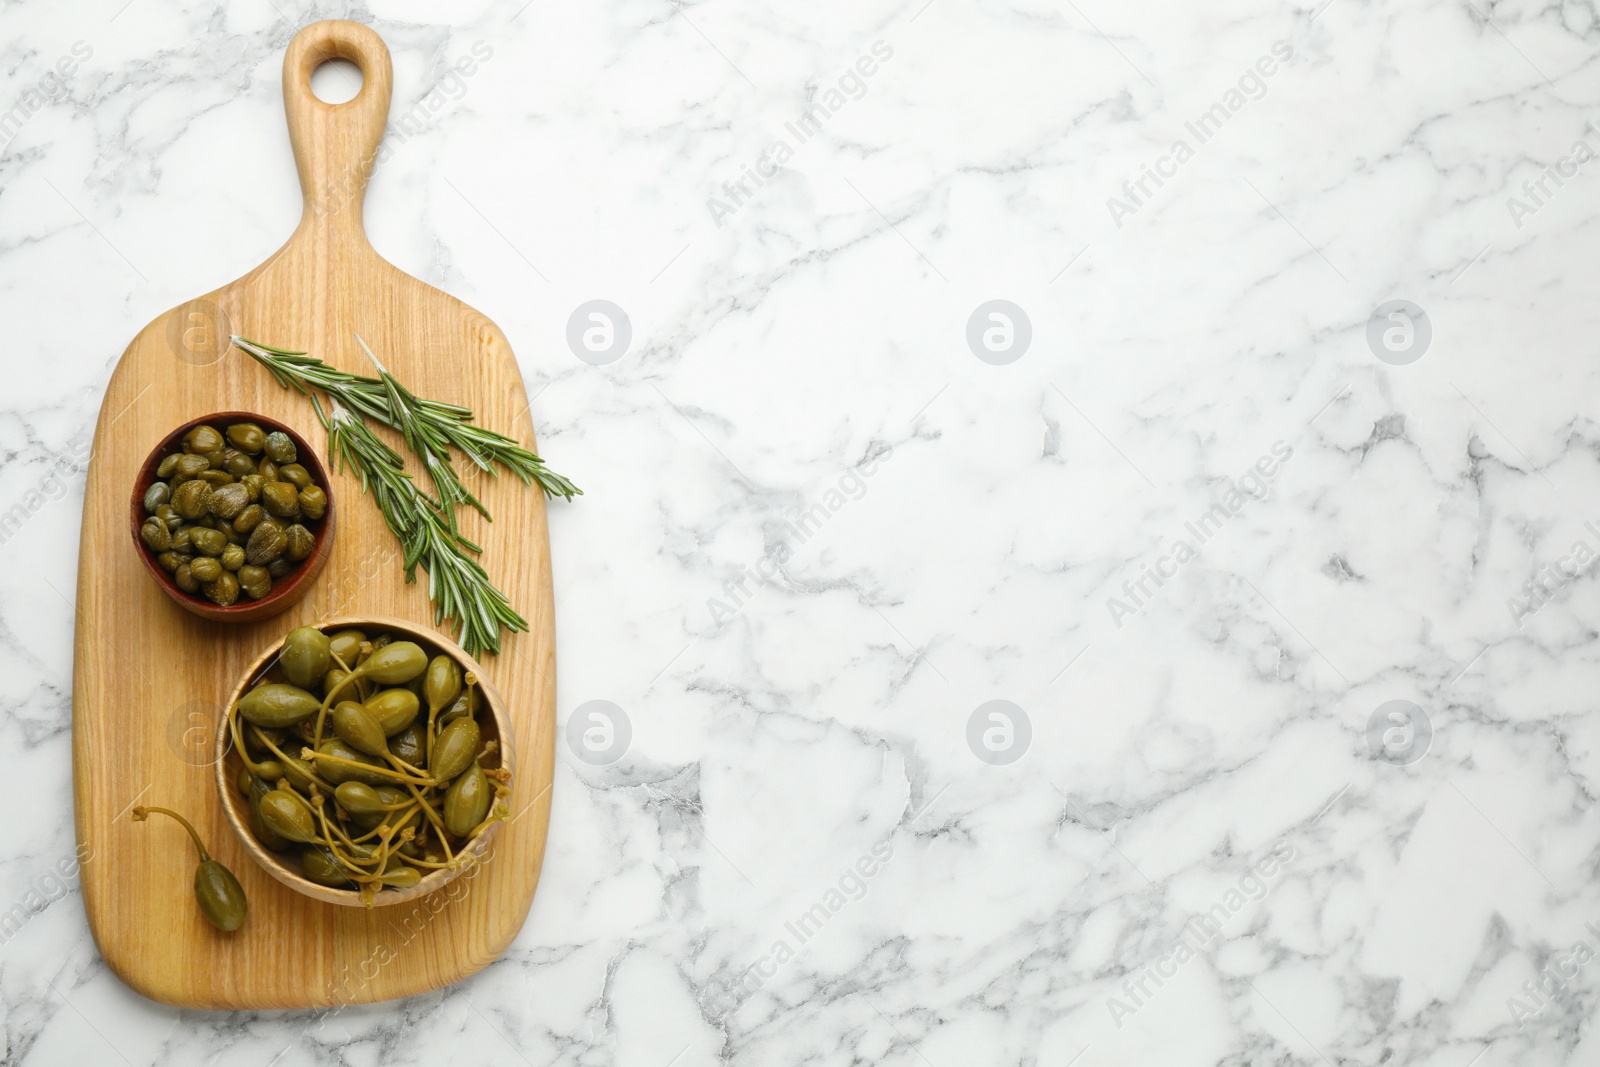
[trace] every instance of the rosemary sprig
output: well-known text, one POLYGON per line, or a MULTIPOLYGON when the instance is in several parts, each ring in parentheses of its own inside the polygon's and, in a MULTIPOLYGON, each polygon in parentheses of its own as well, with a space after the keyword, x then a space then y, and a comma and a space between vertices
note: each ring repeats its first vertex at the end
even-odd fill
POLYGON ((455 620, 461 645, 470 654, 500 651, 501 630, 526 631, 527 624, 469 553, 482 550, 461 533, 453 516, 456 504, 468 504, 490 519, 488 511, 459 481, 450 459, 450 446, 458 448, 481 469, 496 474, 495 463, 507 467, 527 484, 537 480, 547 495, 570 499, 582 491, 509 437, 471 424, 471 409, 419 398, 404 388, 360 342, 379 371, 378 379, 349 374, 301 352, 273 348, 235 336, 231 342, 264 366, 284 388, 295 388, 310 398, 317 416, 329 434, 331 451, 360 477, 363 491, 372 494, 390 530, 402 544, 407 582, 415 581, 415 568, 420 564, 429 574, 429 598, 435 603, 436 623, 455 620), (374 434, 367 419, 400 431, 409 449, 420 456, 439 497, 430 496, 405 472, 403 458, 374 434), (316 390, 328 396, 332 412, 325 411, 316 390))

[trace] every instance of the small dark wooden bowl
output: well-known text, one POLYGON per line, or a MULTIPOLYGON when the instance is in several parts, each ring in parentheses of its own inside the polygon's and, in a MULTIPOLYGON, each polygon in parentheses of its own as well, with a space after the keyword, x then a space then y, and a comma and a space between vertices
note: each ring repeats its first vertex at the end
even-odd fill
POLYGON ((147 457, 136 479, 130 506, 130 534, 138 557, 163 591, 184 609, 212 621, 229 623, 257 621, 276 615, 304 598, 329 558, 336 528, 335 490, 319 455, 298 432, 283 423, 256 413, 229 410, 194 419, 173 430, 147 457), (283 579, 275 579, 269 595, 257 601, 242 597, 233 605, 222 607, 198 595, 189 595, 177 586, 173 576, 164 571, 138 535, 146 515, 143 506, 144 494, 156 480, 155 472, 164 456, 182 449, 182 438, 189 430, 206 423, 225 433, 225 426, 242 421, 255 422, 267 432, 282 431, 295 443, 299 463, 306 468, 314 483, 324 489, 328 501, 323 519, 304 524, 317 536, 312 554, 283 579))

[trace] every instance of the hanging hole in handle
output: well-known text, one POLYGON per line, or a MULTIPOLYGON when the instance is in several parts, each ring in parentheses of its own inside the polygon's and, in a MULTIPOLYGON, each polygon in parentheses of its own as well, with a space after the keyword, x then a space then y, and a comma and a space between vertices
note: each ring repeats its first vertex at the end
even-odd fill
POLYGON ((360 67, 348 59, 340 58, 329 58, 315 68, 310 77, 311 92, 318 100, 330 105, 339 105, 354 99, 360 92, 364 84, 364 78, 360 67))

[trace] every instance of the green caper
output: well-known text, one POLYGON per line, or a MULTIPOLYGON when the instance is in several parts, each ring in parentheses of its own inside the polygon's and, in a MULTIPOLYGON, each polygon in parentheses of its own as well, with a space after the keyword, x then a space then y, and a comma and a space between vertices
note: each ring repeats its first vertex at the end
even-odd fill
POLYGON ((325 846, 308 846, 300 849, 299 856, 301 869, 306 878, 320 885, 335 888, 342 888, 350 885, 351 881, 346 870, 325 846))
POLYGON ((285 481, 267 482, 262 488, 262 506, 273 516, 284 519, 298 518, 300 513, 298 495, 298 489, 290 483, 285 481))
POLYGON ((182 453, 172 453, 163 458, 156 469, 155 476, 159 479, 166 479, 171 477, 176 468, 182 453))
POLYGON ((245 920, 249 908, 242 888, 235 876, 223 865, 210 857, 194 827, 182 816, 167 808, 138 806, 132 809, 131 817, 134 822, 146 821, 150 812, 157 812, 175 819, 186 829, 194 843, 200 858, 194 878, 193 887, 197 903, 204 918, 218 929, 228 932, 236 930, 245 920))
POLYGON ((285 531, 286 545, 284 553, 285 557, 294 562, 302 561, 310 555, 314 549, 316 543, 315 536, 303 525, 296 523, 287 527, 285 531))
POLYGON ((219 519, 232 520, 241 514, 250 504, 248 491, 242 484, 234 483, 215 488, 208 501, 208 512, 219 519))
POLYGON ((302 688, 284 683, 270 683, 253 689, 238 701, 237 710, 248 721, 262 727, 277 728, 292 726, 308 719, 320 710, 321 702, 314 695, 302 688))
POLYGON ((172 546, 172 537, 165 524, 159 519, 152 516, 143 523, 140 530, 140 538, 149 550, 156 553, 168 552, 172 546))
POLYGON ((168 502, 156 507, 153 516, 160 519, 168 525, 169 530, 175 530, 185 521, 168 502))
POLYGON ((268 793, 259 800, 259 807, 263 823, 275 833, 287 840, 301 843, 313 841, 318 836, 315 818, 308 804, 294 791, 277 788, 268 793))
POLYGON ((207 470, 197 474, 195 480, 203 482, 214 489, 234 482, 232 476, 222 470, 207 470))
POLYGON ((219 558, 224 571, 238 572, 245 563, 244 549, 239 544, 229 543, 219 558))
POLYGON ((279 480, 278 475, 278 465, 270 459, 263 459, 258 461, 257 473, 263 480, 263 485, 270 482, 279 480))
POLYGON ((411 690, 404 688, 389 688, 376 693, 365 702, 365 708, 382 728, 385 735, 391 737, 410 726, 418 717, 420 705, 417 697, 411 690))
POLYGON ((223 570, 215 580, 203 584, 203 591, 207 598, 220 606, 229 606, 238 601, 240 587, 236 577, 233 573, 223 570))
POLYGON ((200 587, 199 580, 193 576, 191 564, 183 562, 173 573, 174 583, 185 593, 193 594, 199 591, 200 587))
POLYGON ((459 837, 466 836, 487 816, 492 798, 493 792, 489 779, 480 766, 474 762, 456 778, 446 792, 441 818, 447 831, 459 837))
POLYGON ((220 556, 228 544, 226 535, 219 530, 201 527, 195 529, 191 535, 191 542, 196 550, 204 555, 213 557, 220 556))
POLYGON ((210 469, 209 461, 203 456, 185 454, 179 457, 175 463, 171 478, 174 484, 184 482, 195 478, 202 472, 210 469))
POLYGON ((454 778, 475 762, 481 737, 481 731, 476 721, 470 718, 462 718, 453 722, 442 731, 434 743, 430 757, 429 770, 433 778, 443 781, 454 778))
POLYGON ((265 516, 264 511, 259 504, 251 503, 241 510, 232 520, 233 527, 236 533, 248 537, 260 523, 265 516))
POLYGON ((169 573, 175 573, 178 567, 184 562, 184 558, 173 552, 169 551, 160 553, 157 557, 158 564, 161 568, 169 573))
POLYGON ((285 433, 281 431, 274 431, 266 435, 264 443, 264 450, 267 456, 274 462, 278 464, 294 464, 298 458, 296 446, 291 438, 285 433))
POLYGON ((222 470, 225 464, 227 452, 226 447, 223 447, 204 454, 210 470, 222 470))
POLYGON ((298 496, 301 513, 307 519, 314 521, 322 519, 326 513, 327 499, 325 491, 320 487, 314 485, 302 488, 298 496))
POLYGON ((262 519, 251 532, 246 547, 247 562, 259 566, 264 565, 281 556, 287 546, 287 538, 283 526, 274 520, 262 519))
POLYGON ((258 472, 240 477, 240 484, 245 486, 249 494, 250 503, 255 504, 260 500, 261 490, 266 481, 258 472))
POLYGON ((207 513, 212 487, 207 483, 197 479, 181 482, 173 494, 171 502, 175 510, 184 518, 191 521, 199 520, 207 513))
POLYGON ((304 489, 313 484, 310 474, 305 467, 297 463, 280 465, 278 473, 279 479, 294 485, 297 491, 304 489))
POLYGON ((183 437, 184 451, 193 454, 204 454, 224 448, 224 440, 222 434, 210 425, 202 424, 191 429, 183 437))
POLYGON ((224 469, 238 480, 255 473, 256 463, 250 456, 242 452, 230 452, 225 461, 224 469))
POLYGON ((192 560, 189 565, 190 573, 196 581, 203 583, 213 582, 221 576, 223 569, 219 560, 211 556, 201 556, 192 560))
POLYGON ((281 556, 269 563, 266 568, 270 576, 274 579, 284 578, 294 568, 294 563, 285 556, 281 556))
POLYGON ((269 593, 271 585, 271 579, 266 569, 261 567, 246 564, 238 568, 237 576, 242 592, 252 599, 261 599, 269 593))
POLYGON ((300 627, 291 631, 285 639, 278 659, 289 682, 308 691, 320 682, 327 673, 330 663, 330 642, 326 635, 312 627, 300 627))
POLYGON ((330 635, 330 653, 347 666, 354 664, 361 645, 367 641, 366 635, 362 631, 354 629, 345 629, 330 635))
POLYGON ((255 454, 262 451, 266 436, 262 428, 254 423, 245 422, 232 424, 227 431, 227 439, 235 447, 243 452, 255 454))
POLYGON ((156 513, 161 506, 167 504, 171 496, 171 488, 166 482, 158 481, 152 483, 145 492, 142 503, 145 511, 149 513, 156 513))

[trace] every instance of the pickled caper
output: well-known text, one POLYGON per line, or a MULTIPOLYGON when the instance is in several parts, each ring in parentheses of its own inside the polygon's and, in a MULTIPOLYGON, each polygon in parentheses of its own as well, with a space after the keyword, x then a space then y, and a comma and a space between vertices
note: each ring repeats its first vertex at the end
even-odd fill
POLYGON ((271 584, 271 578, 266 569, 261 567, 245 564, 238 569, 237 576, 242 592, 253 599, 260 599, 264 597, 270 592, 271 584))
POLYGON ((198 520, 207 513, 212 487, 207 483, 196 478, 181 483, 174 492, 171 501, 173 507, 184 518, 191 521, 198 520))
POLYGON ((193 559, 189 565, 190 572, 196 581, 203 583, 209 583, 218 579, 224 571, 219 560, 210 556, 203 556, 193 559))
POLYGON ((262 519, 251 532, 246 547, 247 562, 261 567, 282 555, 288 543, 284 528, 280 523, 270 519, 262 519))
POLYGON ((203 555, 215 557, 220 556, 228 544, 226 535, 217 529, 201 527, 194 530, 191 536, 191 542, 196 550, 203 555))
POLYGON ((143 522, 140 531, 140 538, 152 552, 160 553, 168 551, 172 548, 172 537, 165 523, 153 516, 143 522))
POLYGON ((391 737, 408 728, 418 717, 420 704, 415 694, 407 688, 389 688, 376 693, 365 702, 366 711, 378 722, 386 736, 391 737))
POLYGON ((236 448, 244 452, 255 454, 262 451, 265 443, 266 435, 262 428, 254 423, 245 422, 234 424, 227 429, 227 440, 236 448))
POLYGON ((230 520, 234 519, 250 505, 249 492, 242 484, 234 483, 217 487, 212 493, 208 501, 208 512, 221 519, 230 520))
POLYGON ((244 549, 238 544, 229 542, 219 558, 219 562, 225 570, 237 573, 245 563, 245 556, 244 549))
POLYGON ((304 518, 314 521, 322 519, 326 512, 327 499, 325 491, 318 486, 313 485, 300 489, 298 496, 301 513, 304 518))
POLYGON ((204 454, 224 448, 224 440, 222 434, 210 425, 203 424, 190 429, 183 438, 184 452, 192 454, 204 454))
POLYGON ((156 469, 155 476, 159 479, 166 479, 171 477, 175 471, 182 453, 172 453, 163 458, 156 469))
POLYGON ((298 522, 287 527, 285 531, 286 546, 284 552, 284 556, 291 561, 298 562, 303 560, 311 554, 315 547, 315 538, 307 528, 298 522))
POLYGON ((203 584, 202 588, 207 598, 220 606, 230 606, 238 601, 240 586, 236 577, 232 572, 224 570, 215 580, 203 584))
POLYGON ((265 825, 286 840, 303 843, 314 841, 318 837, 316 820, 308 804, 293 791, 278 788, 271 791, 260 799, 259 807, 262 820, 265 825))
POLYGON ((269 514, 282 519, 296 519, 300 516, 299 497, 299 490, 292 484, 286 481, 273 481, 265 484, 262 488, 262 504, 269 514))
POLYGON ((297 449, 293 441, 287 434, 280 431, 275 431, 265 436, 264 451, 271 460, 279 464, 292 464, 298 461, 297 449))
POLYGON ((309 718, 319 710, 321 703, 314 695, 302 688, 286 683, 270 683, 251 690, 238 701, 237 711, 247 720, 259 726, 278 728, 292 726, 309 718))
POLYGON ((452 835, 465 836, 487 816, 492 798, 492 791, 488 777, 480 766, 474 763, 458 776, 446 792, 442 813, 443 825, 452 835))
POLYGON ((440 733, 434 744, 430 755, 429 770, 433 777, 440 781, 450 780, 463 772, 476 758, 481 737, 481 731, 476 721, 470 718, 462 718, 453 722, 440 733))
POLYGON ((145 492, 142 503, 145 511, 152 514, 157 512, 159 508, 169 502, 171 495, 171 488, 166 482, 158 481, 152 483, 145 492))

